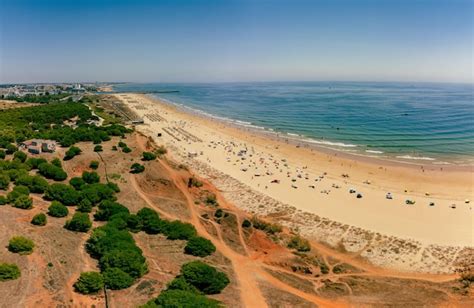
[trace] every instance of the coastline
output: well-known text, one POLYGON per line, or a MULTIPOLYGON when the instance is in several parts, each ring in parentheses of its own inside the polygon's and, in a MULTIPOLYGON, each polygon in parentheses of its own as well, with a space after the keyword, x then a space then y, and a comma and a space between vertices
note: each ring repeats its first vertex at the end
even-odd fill
MULTIPOLYGON (((308 236, 335 246, 345 241, 352 243, 346 249, 360 250, 380 236, 378 243, 390 238, 386 245, 400 238, 417 252, 413 255, 418 258, 419 249, 427 249, 431 247, 446 247, 446 255, 463 255, 461 246, 473 247, 473 218, 471 204, 464 204, 464 198, 472 199, 472 168, 444 167, 428 165, 421 170, 419 165, 401 165, 396 162, 376 162, 372 159, 350 157, 342 154, 306 147, 297 147, 291 143, 284 143, 232 125, 194 115, 169 104, 143 95, 119 94, 120 99, 145 120, 145 124, 136 128, 172 149, 172 154, 188 164, 200 174, 209 178, 237 205, 245 210, 276 217, 293 218, 285 224, 308 236), (217 140, 245 144, 249 148, 255 148, 255 153, 264 153, 264 160, 274 156, 274 161, 282 162, 280 157, 285 157, 289 170, 299 168, 302 175, 308 174, 308 179, 296 178, 297 188, 291 188, 290 177, 296 177, 295 172, 288 178, 286 173, 254 176, 247 172, 242 172, 234 162, 234 156, 229 163, 225 149, 217 145, 217 140), (179 141, 165 133, 158 139, 155 134, 164 127, 181 127, 186 131, 200 138, 203 142, 179 141), (350 186, 362 194, 363 198, 357 199, 346 190, 350 186), (203 155, 193 158, 188 157, 189 151, 202 151, 203 155), (147 114, 159 115, 165 121, 151 121, 147 114), (416 199, 416 205, 404 205, 405 198, 416 199), (394 194, 395 200, 384 199, 387 190, 394 194), (268 184, 271 178, 279 178, 280 184, 268 184), (243 185, 237 194, 233 190, 239 183, 243 185), (131 97, 138 103, 131 103, 122 96, 131 97), (245 199, 251 192, 258 194, 249 200, 245 199), (457 206, 456 210, 448 207, 454 202, 457 206), (436 206, 429 207, 428 202, 435 202, 436 206), (350 174, 348 178, 340 177, 344 173, 350 174), (301 187, 312 184, 315 188, 301 187), (322 176, 319 182, 312 181, 322 176), (216 139, 216 144, 209 142, 216 139), (429 197, 424 194, 430 192, 429 197)), ((392 258, 385 257, 379 260, 380 254, 371 255, 364 250, 367 258, 377 264, 396 264, 398 268, 411 267, 423 271, 433 271, 423 260, 413 260, 411 265, 394 262, 392 258)), ((451 271, 453 267, 446 264, 435 269, 451 271)), ((449 262, 455 262, 454 257, 449 262)))
MULTIPOLYGON (((388 156, 376 156, 370 154, 376 154, 380 152, 376 150, 366 150, 365 152, 347 151, 330 146, 339 143, 328 141, 328 145, 313 139, 296 134, 279 132, 249 123, 241 123, 242 121, 216 116, 194 108, 180 104, 175 103, 160 97, 154 97, 147 95, 148 98, 169 106, 190 115, 212 122, 217 122, 227 126, 232 127, 243 132, 258 135, 264 138, 269 138, 277 142, 285 143, 304 148, 310 149, 330 155, 335 155, 348 160, 357 160, 357 161, 386 166, 401 167, 420 169, 422 167, 426 170, 433 170, 442 169, 442 171, 467 171, 474 174, 474 165, 470 164, 455 164, 437 160, 431 157, 415 156, 404 160, 400 159, 403 156, 411 156, 407 154, 394 157, 388 156)), ((350 148, 357 145, 345 145, 345 147, 350 148)))

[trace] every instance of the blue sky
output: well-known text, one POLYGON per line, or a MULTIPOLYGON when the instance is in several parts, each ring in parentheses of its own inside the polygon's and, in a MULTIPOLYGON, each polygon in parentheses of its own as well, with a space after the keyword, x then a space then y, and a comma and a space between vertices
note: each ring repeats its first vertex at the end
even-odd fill
POLYGON ((219 1, 157 1, 66 1, 48 1, 0 0, 0 83, 19 82, 82 81, 190 82, 303 80, 408 81, 473 82, 473 1, 455 0, 393 0, 267 1, 263 0, 219 1))

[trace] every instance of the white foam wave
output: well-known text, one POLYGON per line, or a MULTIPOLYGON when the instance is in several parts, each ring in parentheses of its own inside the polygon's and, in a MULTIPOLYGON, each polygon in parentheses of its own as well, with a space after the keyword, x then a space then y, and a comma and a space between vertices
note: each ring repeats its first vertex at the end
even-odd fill
POLYGON ((366 150, 365 152, 369 153, 378 154, 383 154, 384 152, 376 150, 366 150))
POLYGON ((436 158, 429 157, 417 156, 403 155, 401 156, 396 156, 396 158, 404 159, 415 160, 421 160, 434 161, 435 159, 436 158))
POLYGON ((343 147, 347 147, 351 148, 356 147, 358 146, 354 144, 346 144, 341 142, 337 142, 323 141, 311 139, 303 139, 303 141, 310 143, 318 144, 323 145, 332 146, 343 147))

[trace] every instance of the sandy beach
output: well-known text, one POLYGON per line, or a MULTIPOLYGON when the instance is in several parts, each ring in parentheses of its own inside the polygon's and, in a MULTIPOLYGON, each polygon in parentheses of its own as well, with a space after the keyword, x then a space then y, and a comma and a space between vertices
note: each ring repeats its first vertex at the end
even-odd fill
MULTIPOLYGON (((419 247, 446 247, 452 260, 463 251, 462 247, 474 247, 474 219, 471 202, 474 198, 472 167, 427 166, 411 165, 353 156, 328 150, 310 148, 260 134, 250 130, 183 111, 177 107, 143 95, 135 94, 117 94, 117 98, 127 105, 143 119, 145 123, 137 126, 138 130, 151 137, 159 144, 164 144, 175 158, 187 163, 201 175, 210 178, 216 186, 231 198, 245 200, 242 204, 244 210, 275 216, 292 214, 293 220, 287 224, 305 234, 336 246, 344 239, 353 243, 344 249, 356 251, 387 238, 392 244, 395 238, 419 247), (315 232, 323 226, 330 226, 331 232, 315 232), (253 193, 258 194, 260 199, 248 198, 253 193), (414 201, 414 204, 407 204, 407 200, 414 201), (365 242, 356 239, 365 237, 365 242), (372 234, 370 240, 366 234, 372 234)), ((386 258, 378 263, 393 262, 396 258, 386 258)), ((415 260, 424 258, 413 250, 415 260)), ((406 268, 410 263, 403 261, 406 268)))

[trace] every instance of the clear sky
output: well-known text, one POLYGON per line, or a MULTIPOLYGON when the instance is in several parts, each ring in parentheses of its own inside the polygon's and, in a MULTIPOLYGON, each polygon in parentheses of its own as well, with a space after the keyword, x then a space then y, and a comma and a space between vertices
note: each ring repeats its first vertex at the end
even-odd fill
POLYGON ((20 82, 87 81, 186 82, 302 80, 420 81, 473 82, 473 0, 352 0, 302 1, 297 0, 277 1, 253 0, 230 1, 199 0, 149 1, 141 0, 119 1, 86 1, 76 0, 48 1, 0 0, 0 83, 20 82))

